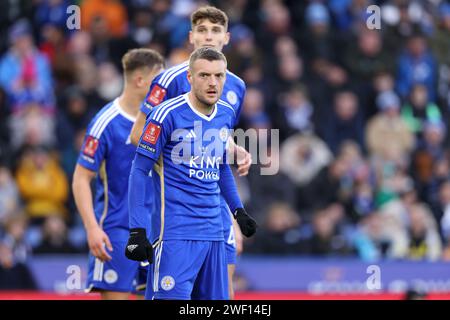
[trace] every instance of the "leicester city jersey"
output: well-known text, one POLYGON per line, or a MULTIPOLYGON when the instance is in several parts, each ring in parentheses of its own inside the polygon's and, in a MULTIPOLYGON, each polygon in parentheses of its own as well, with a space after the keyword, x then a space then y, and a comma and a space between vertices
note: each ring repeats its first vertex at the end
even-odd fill
POLYGON ((129 137, 131 129, 135 120, 132 116, 124 112, 116 99, 101 109, 93 119, 88 127, 86 137, 78 159, 78 164, 90 170, 98 173, 95 183, 95 192, 94 209, 97 220, 102 228, 106 230, 113 228, 118 228, 129 229, 128 208, 128 180, 134 155, 136 148, 132 145, 129 137))
MULTIPOLYGON (((148 115, 154 107, 166 100, 179 96, 190 91, 190 84, 187 78, 187 71, 189 67, 188 61, 184 62, 184 63, 177 65, 162 72, 153 80, 146 98, 141 106, 141 111, 148 115)), ((235 116, 233 127, 237 124, 246 90, 244 81, 236 75, 227 70, 227 74, 222 95, 221 100, 226 102, 234 108, 235 116)))
POLYGON ((154 171, 158 176, 153 176, 155 192, 155 210, 152 215, 151 240, 197 240, 220 241, 224 240, 220 203, 220 191, 218 183, 220 176, 220 169, 224 162, 226 145, 236 116, 234 108, 226 102, 219 100, 213 108, 212 113, 208 116, 197 111, 189 102, 188 93, 175 98, 168 100, 160 105, 149 116, 138 146, 137 152, 156 161, 154 171))

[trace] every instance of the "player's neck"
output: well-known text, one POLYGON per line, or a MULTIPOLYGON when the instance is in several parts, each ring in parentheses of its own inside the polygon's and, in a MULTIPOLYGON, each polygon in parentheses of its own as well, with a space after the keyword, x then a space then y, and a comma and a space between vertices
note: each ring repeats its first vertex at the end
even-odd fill
POLYGON ((188 98, 193 108, 194 108, 199 112, 207 116, 211 115, 214 110, 214 105, 210 106, 203 103, 196 98, 194 93, 192 91, 188 93, 188 98))
POLYGON ((142 100, 138 94, 134 94, 133 92, 130 92, 130 90, 125 89, 119 97, 119 104, 124 111, 129 114, 135 117, 137 117, 140 107, 142 100))

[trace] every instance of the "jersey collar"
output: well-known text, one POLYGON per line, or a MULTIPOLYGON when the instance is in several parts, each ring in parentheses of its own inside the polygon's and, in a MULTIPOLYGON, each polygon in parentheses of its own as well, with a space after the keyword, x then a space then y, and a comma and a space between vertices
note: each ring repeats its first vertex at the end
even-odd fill
POLYGON ((196 110, 191 103, 188 96, 188 94, 187 92, 184 96, 185 99, 187 103, 193 112, 203 119, 207 121, 211 121, 215 116, 217 112, 217 102, 214 106, 214 109, 212 113, 208 116, 196 110))
POLYGON ((136 117, 135 117, 128 113, 123 109, 119 103, 119 98, 116 98, 113 103, 114 103, 117 109, 122 116, 130 121, 134 123, 136 121, 136 117))

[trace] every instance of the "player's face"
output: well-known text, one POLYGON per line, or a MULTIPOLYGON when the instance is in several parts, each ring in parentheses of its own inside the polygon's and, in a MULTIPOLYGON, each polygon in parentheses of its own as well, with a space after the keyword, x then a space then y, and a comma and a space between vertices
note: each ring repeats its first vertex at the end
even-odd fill
POLYGON ((212 47, 220 51, 222 51, 223 46, 228 44, 230 36, 223 25, 209 21, 208 19, 204 19, 199 21, 194 27, 192 31, 190 31, 189 36, 189 40, 196 50, 197 49, 203 47, 212 47))
POLYGON ((194 94, 199 101, 207 106, 213 106, 219 99, 222 93, 226 75, 226 64, 223 60, 210 61, 203 59, 199 59, 194 62, 192 69, 188 74, 188 79, 191 85, 191 88, 194 94))

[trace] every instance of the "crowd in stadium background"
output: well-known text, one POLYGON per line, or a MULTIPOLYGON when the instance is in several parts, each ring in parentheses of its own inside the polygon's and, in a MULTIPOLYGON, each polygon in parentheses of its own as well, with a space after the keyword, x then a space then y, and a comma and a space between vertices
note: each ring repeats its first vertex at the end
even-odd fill
MULTIPOLYGON (((231 43, 224 49, 229 69, 245 80, 247 91, 239 127, 245 129, 280 129, 280 149, 269 150, 273 161, 279 161, 280 171, 274 175, 260 175, 260 164, 253 165, 248 176, 237 178, 240 194, 248 210, 261 226, 256 235, 244 243, 244 253, 309 256, 356 256, 367 262, 384 259, 450 260, 450 137, 448 133, 450 104, 450 3, 442 0, 415 1, 397 0, 376 1, 358 0, 297 1, 293 0, 219 0, 207 2, 224 10, 230 18, 231 43), (367 26, 367 7, 372 4, 381 7, 381 29, 371 31, 367 26)), ((87 253, 85 234, 70 191, 71 180, 87 124, 103 105, 120 94, 122 88, 120 59, 130 48, 145 47, 154 48, 166 57, 168 67, 187 60, 192 49, 186 40, 190 27, 189 14, 207 1, 183 0, 91 0, 87 1, 41 0, 39 1, 0 2, 0 268, 23 267, 31 256, 46 253, 87 253), (75 3, 81 7, 81 30, 68 30, 66 8, 75 3)))

